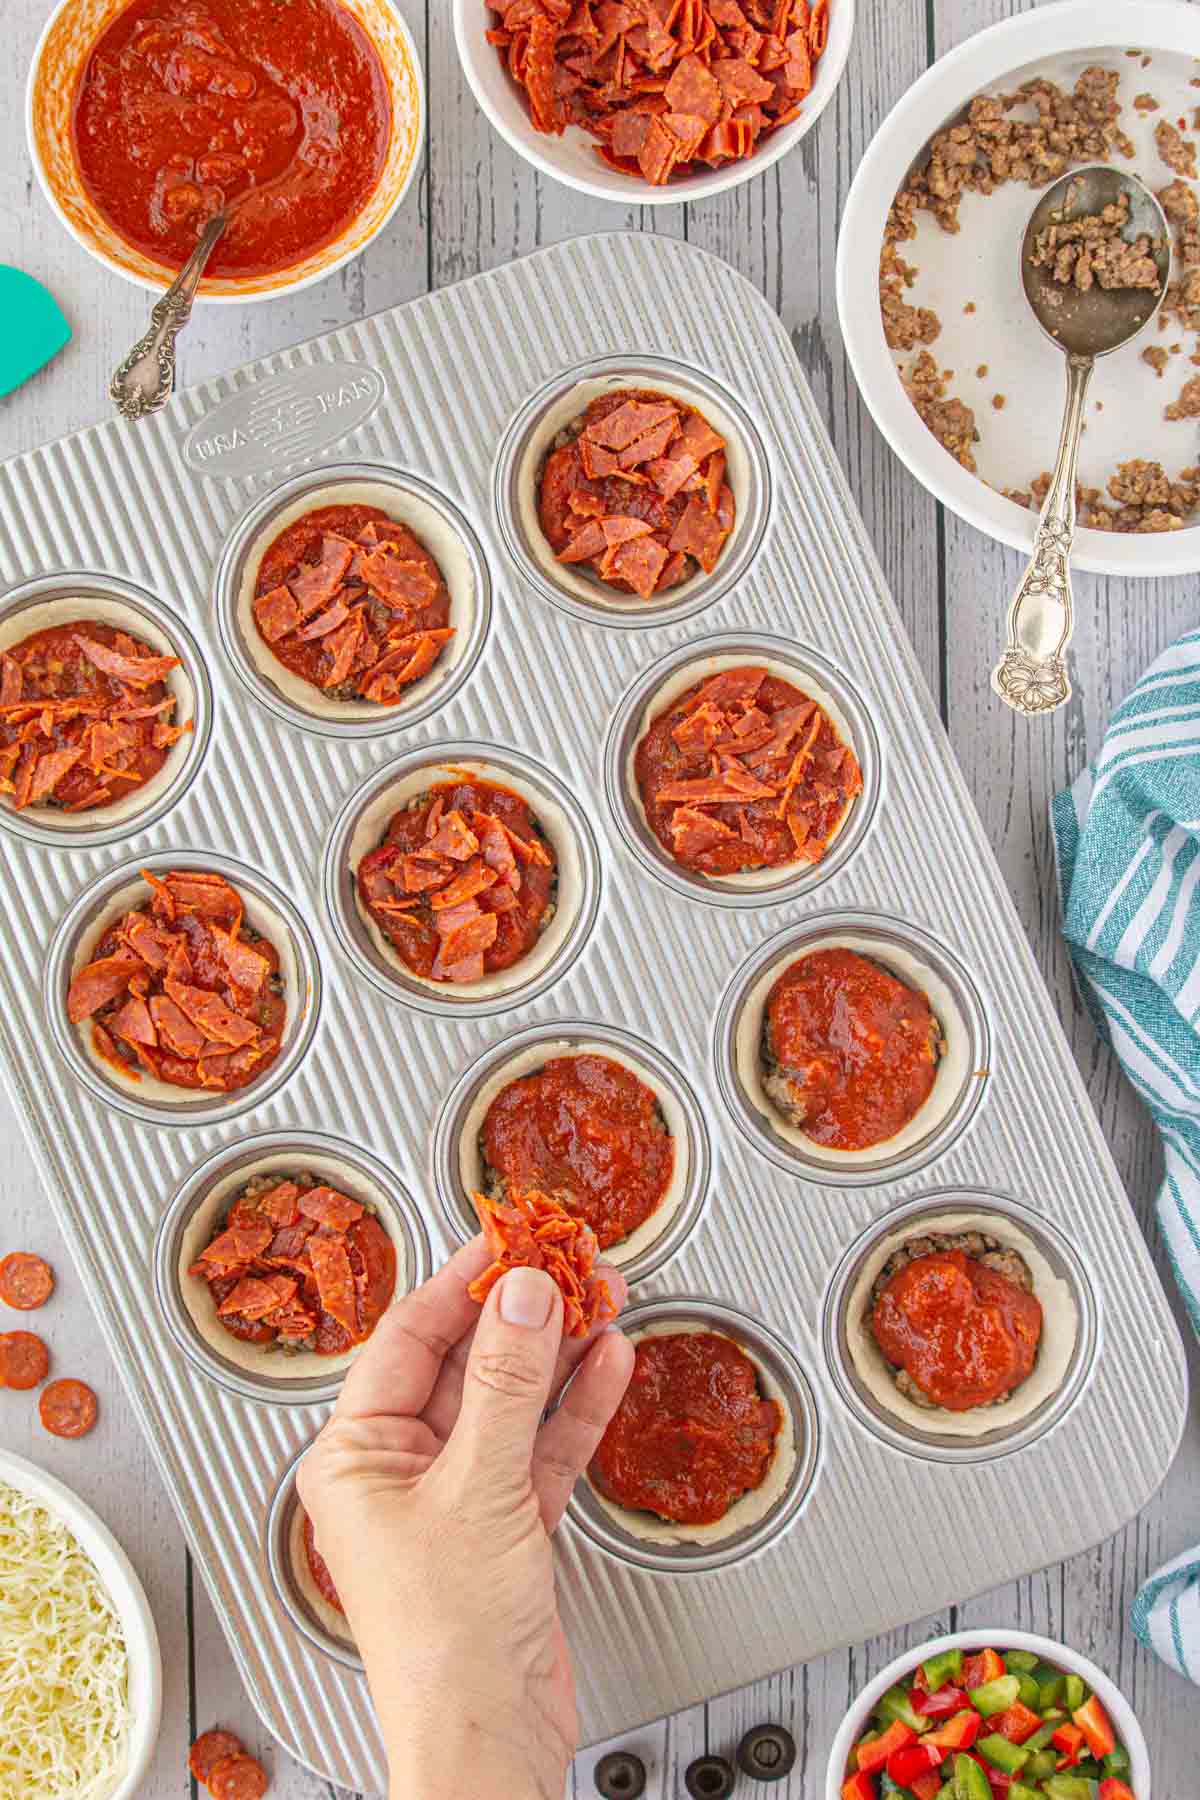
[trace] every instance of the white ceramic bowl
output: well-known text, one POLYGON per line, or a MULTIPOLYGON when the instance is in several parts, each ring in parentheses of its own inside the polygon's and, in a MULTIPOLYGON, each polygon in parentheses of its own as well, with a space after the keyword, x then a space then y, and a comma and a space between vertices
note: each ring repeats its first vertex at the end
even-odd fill
POLYGON ((571 126, 559 137, 534 131, 522 92, 511 79, 498 51, 485 37, 495 18, 484 0, 453 0, 454 33, 460 60, 475 99, 495 129, 515 151, 541 172, 583 193, 627 206, 663 205, 694 201, 727 191, 759 175, 786 155, 810 131, 831 99, 845 67, 852 41, 856 0, 830 0, 828 40, 817 65, 813 89, 804 100, 798 117, 772 134, 755 154, 710 172, 682 177, 659 188, 605 164, 597 155, 592 138, 579 127, 571 126))
POLYGON ((1151 1800, 1150 1761, 1143 1733, 1129 1704, 1111 1679, 1090 1660, 1049 1638, 1001 1627, 991 1630, 972 1630, 935 1639, 896 1658, 863 1690, 845 1718, 835 1738, 829 1760, 825 1789, 826 1800, 840 1800, 849 1753, 867 1726, 872 1710, 884 1693, 929 1657, 952 1647, 975 1653, 989 1646, 999 1650, 1029 1650, 1064 1672, 1079 1674, 1100 1699, 1131 1759, 1129 1783, 1136 1800, 1151 1800))
POLYGON ((127 1649, 131 1722, 127 1771, 106 1800, 136 1800, 151 1762, 159 1732, 162 1697, 162 1662, 156 1627, 145 1592, 123 1549, 97 1515, 66 1486, 23 1458, 0 1450, 0 1479, 41 1502, 67 1525, 92 1561, 120 1619, 127 1649))
MULTIPOLYGON (((151 259, 121 238, 98 212, 83 185, 73 151, 70 119, 77 83, 98 36, 125 7, 129 0, 59 0, 36 44, 26 94, 26 126, 33 167, 52 210, 78 243, 104 266, 141 287, 157 291, 169 285, 177 271, 151 259)), ((407 193, 420 162, 427 105, 420 59, 407 25, 390 0, 340 0, 373 42, 383 66, 392 102, 393 128, 388 154, 378 184, 363 210, 328 244, 288 267, 255 277, 205 279, 197 296, 203 301, 242 303, 293 293, 324 278, 356 256, 386 227, 407 193)))
MULTIPOLYGON (((921 484, 967 523, 1018 549, 1030 549, 1037 517, 961 467, 925 427, 899 383, 896 353, 886 345, 876 296, 879 256, 887 213, 903 176, 932 136, 982 92, 1006 91, 1041 70, 1067 80, 1093 60, 1122 69, 1125 124, 1134 130, 1128 102, 1139 89, 1154 91, 1163 69, 1124 55, 1131 44, 1191 65, 1199 47, 1196 6, 1182 0, 1063 0, 1020 13, 966 40, 935 63, 893 108, 863 156, 845 206, 837 254, 837 304, 849 360, 868 407, 894 451, 921 484)), ((1009 220, 985 245, 968 229, 947 242, 971 270, 965 290, 978 305, 977 327, 990 307, 991 336, 977 339, 984 362, 993 349, 990 381, 976 380, 963 360, 961 306, 938 307, 945 325, 930 352, 957 372, 951 391, 973 405, 982 427, 1036 436, 1038 447, 1014 487, 1052 466, 1065 388, 1063 359, 1035 325, 1021 294, 1018 273, 1019 235, 1037 194, 1015 184, 979 202, 1009 220), (988 402, 994 387, 1005 391, 1006 405, 998 420, 988 402), (996 374, 1007 355, 1009 372, 996 374)), ((1136 408, 1158 412, 1184 380, 1186 357, 1174 358, 1168 379, 1158 382, 1139 360, 1142 347, 1187 334, 1173 332, 1161 339, 1152 324, 1145 338, 1099 363, 1088 403, 1093 435, 1084 441, 1080 475, 1089 481, 1089 447, 1096 458, 1098 433, 1120 434, 1120 454, 1102 461, 1106 473, 1124 457, 1159 457, 1171 475, 1198 458, 1195 431, 1185 423, 1164 424, 1147 443, 1139 443, 1141 428, 1130 423, 1136 408), (1103 415, 1093 411, 1098 398, 1106 403, 1103 415)), ((1077 534, 1074 561, 1082 569, 1128 576, 1163 576, 1200 570, 1200 525, 1169 533, 1125 535, 1084 529, 1077 534)), ((1137 165, 1156 187, 1172 176, 1153 155, 1137 165)), ((908 241, 898 247, 906 260, 920 267, 922 250, 908 241)), ((1156 117, 1174 116, 1168 100, 1165 110, 1138 125, 1149 132, 1156 117)), ((912 298, 930 305, 931 297, 918 291, 912 298)))

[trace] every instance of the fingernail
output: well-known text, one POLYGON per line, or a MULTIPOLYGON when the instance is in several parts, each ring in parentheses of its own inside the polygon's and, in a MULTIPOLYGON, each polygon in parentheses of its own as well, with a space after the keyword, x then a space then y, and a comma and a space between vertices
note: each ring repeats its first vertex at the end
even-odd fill
POLYGON ((500 1316, 508 1323, 530 1329, 543 1329, 548 1321, 556 1286, 544 1271, 519 1266, 505 1275, 500 1283, 500 1316))

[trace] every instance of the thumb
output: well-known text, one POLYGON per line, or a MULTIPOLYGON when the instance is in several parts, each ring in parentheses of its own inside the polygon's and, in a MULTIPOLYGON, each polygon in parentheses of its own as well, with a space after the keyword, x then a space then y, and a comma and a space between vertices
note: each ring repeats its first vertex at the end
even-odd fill
POLYGON ((489 1486, 521 1487, 529 1482, 535 1439, 550 1396, 562 1334, 563 1312, 560 1292, 550 1276, 543 1271, 520 1266, 505 1274, 489 1295, 474 1336, 465 1372, 460 1412, 446 1449, 453 1460, 466 1463, 477 1476, 483 1467, 489 1486))

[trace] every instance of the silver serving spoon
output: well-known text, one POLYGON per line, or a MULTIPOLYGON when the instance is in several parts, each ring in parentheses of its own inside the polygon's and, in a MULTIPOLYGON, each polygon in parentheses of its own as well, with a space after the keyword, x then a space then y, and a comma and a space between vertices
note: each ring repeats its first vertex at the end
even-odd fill
POLYGON ((1074 623, 1069 561, 1076 525, 1076 470, 1085 399, 1095 360, 1132 341, 1146 328, 1160 306, 1170 274, 1170 236, 1160 204, 1136 176, 1104 165, 1091 165, 1069 172, 1045 191, 1030 217, 1021 246, 1021 276, 1026 297, 1041 328, 1066 355, 1068 372, 1067 399, 1054 475, 1038 523, 1031 560, 1009 607, 1006 647, 992 674, 992 688, 1014 709, 1030 717, 1057 709, 1071 694, 1065 659, 1074 623), (1048 225, 1099 212, 1124 194, 1129 198, 1129 219, 1122 235, 1131 243, 1142 234, 1149 238, 1158 280, 1156 289, 1104 289, 1097 283, 1085 291, 1053 281, 1049 267, 1033 263, 1034 242, 1048 225))
POLYGON ((110 396, 122 417, 137 419, 160 410, 170 398, 175 384, 175 340, 190 316, 195 295, 213 250, 228 226, 228 214, 222 210, 205 225, 196 246, 173 284, 153 308, 150 328, 118 366, 110 383, 110 396))

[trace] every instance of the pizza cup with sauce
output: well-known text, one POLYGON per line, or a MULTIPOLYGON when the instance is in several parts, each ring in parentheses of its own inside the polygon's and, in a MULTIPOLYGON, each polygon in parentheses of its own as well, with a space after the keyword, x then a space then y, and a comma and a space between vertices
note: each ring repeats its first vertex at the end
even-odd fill
POLYGON ((772 1543, 795 1518, 812 1484, 819 1460, 820 1424, 810 1383, 790 1348, 764 1324, 725 1306, 699 1298, 653 1300, 627 1310, 621 1325, 639 1353, 635 1375, 586 1476, 577 1484, 569 1514, 591 1540, 633 1566, 660 1572, 704 1572, 730 1565, 772 1543))
POLYGON ((160 291, 171 283, 206 219, 227 204, 232 222, 200 288, 200 300, 239 303, 294 292, 330 274, 364 249, 386 226, 407 192, 420 160, 425 107, 422 67, 401 14, 384 0, 308 0, 291 31, 281 32, 277 8, 222 1, 216 39, 179 41, 180 0, 166 6, 137 0, 60 0, 35 48, 27 91, 26 125, 34 168, 54 213, 89 254, 136 285, 160 291), (331 149, 330 117, 340 122, 331 149), (213 107, 225 115, 212 125, 213 107))
POLYGON ((330 736, 375 736, 413 725, 450 700, 475 668, 491 621, 491 582, 482 547, 470 523, 449 498, 416 475, 369 464, 347 464, 295 476, 256 502, 236 525, 222 553, 216 576, 217 615, 224 648, 238 676, 258 701, 289 724, 330 736))
MULTIPOLYGON (((156 1292, 171 1334, 188 1359, 223 1386, 250 1399, 309 1405, 335 1396, 346 1369, 387 1304, 419 1285, 429 1273, 430 1253, 427 1234, 409 1194, 397 1177, 371 1153, 338 1139, 303 1130, 266 1133, 223 1148, 194 1169, 174 1195, 157 1231, 154 1256, 156 1292), (231 1333, 217 1313, 223 1290, 193 1271, 208 1245, 231 1224, 230 1211, 240 1199, 266 1195, 286 1182, 308 1190, 324 1185, 365 1209, 358 1231, 370 1233, 370 1267, 356 1248, 353 1260, 356 1280, 362 1267, 358 1316, 364 1335, 340 1348, 343 1332, 291 1343, 270 1329, 272 1313, 261 1321, 269 1330, 245 1332, 240 1319, 231 1333)), ((271 1269, 287 1277, 297 1274, 297 1265, 285 1259, 304 1245, 285 1243, 279 1235, 263 1250, 271 1269)))
POLYGON ((739 631, 717 634, 672 650, 644 671, 622 697, 609 728, 605 750, 606 796, 626 845, 649 872, 680 893, 723 907, 774 904, 804 895, 845 865, 870 826, 878 800, 881 758, 878 738, 864 699, 844 674, 819 653, 770 635, 739 631), (718 744, 728 766, 719 779, 712 776, 711 751, 718 744))
POLYGON ((151 823, 182 797, 198 769, 208 744, 212 708, 210 687, 201 651, 188 628, 157 599, 130 583, 94 572, 62 572, 25 583, 0 601, 0 825, 25 838, 50 846, 88 847, 118 840, 151 823), (56 716, 39 732, 34 703, 44 700, 56 716))
POLYGON ((824 1338, 831 1372, 842 1397, 866 1428, 892 1445, 938 1460, 973 1460, 1006 1454, 1039 1438, 1063 1416, 1086 1379, 1095 1348, 1096 1316, 1091 1284, 1077 1254, 1053 1225, 1033 1209, 999 1194, 950 1189, 906 1203, 875 1223, 850 1247, 834 1275, 825 1305, 824 1338))
POLYGON ((533 1026, 505 1038, 466 1070, 445 1101, 434 1135, 434 1166, 443 1209, 451 1230, 464 1241, 479 1229, 470 1197, 476 1191, 501 1192, 504 1179, 550 1190, 596 1229, 603 1255, 633 1282, 660 1268, 694 1230, 705 1202, 710 1166, 708 1137, 699 1100, 679 1069, 654 1047, 626 1031, 593 1022, 568 1020, 533 1026))
MULTIPOLYGON (((746 407, 710 375, 663 357, 602 357, 563 372, 532 397, 509 424, 494 468, 494 500, 504 542, 523 579, 553 604, 577 617, 619 626, 645 626, 685 617, 718 599, 745 575, 759 549, 769 521, 772 487, 763 436, 746 407), (614 408, 632 402, 648 421, 654 409, 676 408, 680 425, 691 419, 703 440, 700 464, 713 475, 713 507, 699 489, 683 487, 666 497, 646 471, 673 461, 682 476, 685 447, 677 436, 675 450, 632 469, 633 483, 623 471, 584 481, 594 492, 589 500, 617 518, 609 548, 617 558, 627 545, 662 540, 663 562, 655 580, 670 577, 671 585, 638 593, 615 561, 605 578, 586 561, 564 561, 562 551, 574 556, 587 544, 551 542, 545 520, 575 517, 564 495, 562 461, 584 437, 590 409, 614 408), (721 522, 706 544, 688 527, 680 528, 697 553, 669 550, 676 523, 693 503, 697 519, 721 522), (627 535, 650 524, 650 536, 627 535), (718 471, 709 461, 713 453, 724 462, 718 471)), ((628 454, 673 425, 660 419, 620 451, 596 444, 603 466, 628 454)), ((689 468, 683 480, 700 482, 701 469, 689 468)))
POLYGON ((58 927, 48 956, 44 981, 47 1009, 57 1046, 78 1078, 96 1095, 135 1118, 186 1127, 230 1118, 274 1092, 293 1072, 309 1046, 319 1013, 321 977, 313 940, 293 903, 263 874, 215 853, 159 851, 111 870, 81 895, 58 927))
POLYGON ((334 825, 324 856, 324 893, 341 946, 362 973, 382 992, 443 1016, 468 1016, 506 1010, 519 998, 530 999, 565 972, 590 932, 597 907, 599 868, 595 839, 577 799, 545 766, 510 748, 467 740, 418 751, 376 770, 350 797, 334 825))
POLYGON ((306 1445, 284 1470, 269 1508, 266 1527, 268 1565, 276 1594, 293 1625, 309 1643, 344 1666, 361 1670, 362 1664, 348 1624, 296 1489, 296 1469, 310 1446, 306 1445))
POLYGON ((814 916, 761 945, 734 974, 720 1005, 716 1031, 717 1071, 724 1099, 745 1138, 779 1167, 825 1184, 856 1186, 900 1178, 944 1151, 963 1131, 982 1099, 989 1069, 990 1035, 984 1003, 968 971, 949 948, 913 924, 870 913, 840 912, 814 916))

